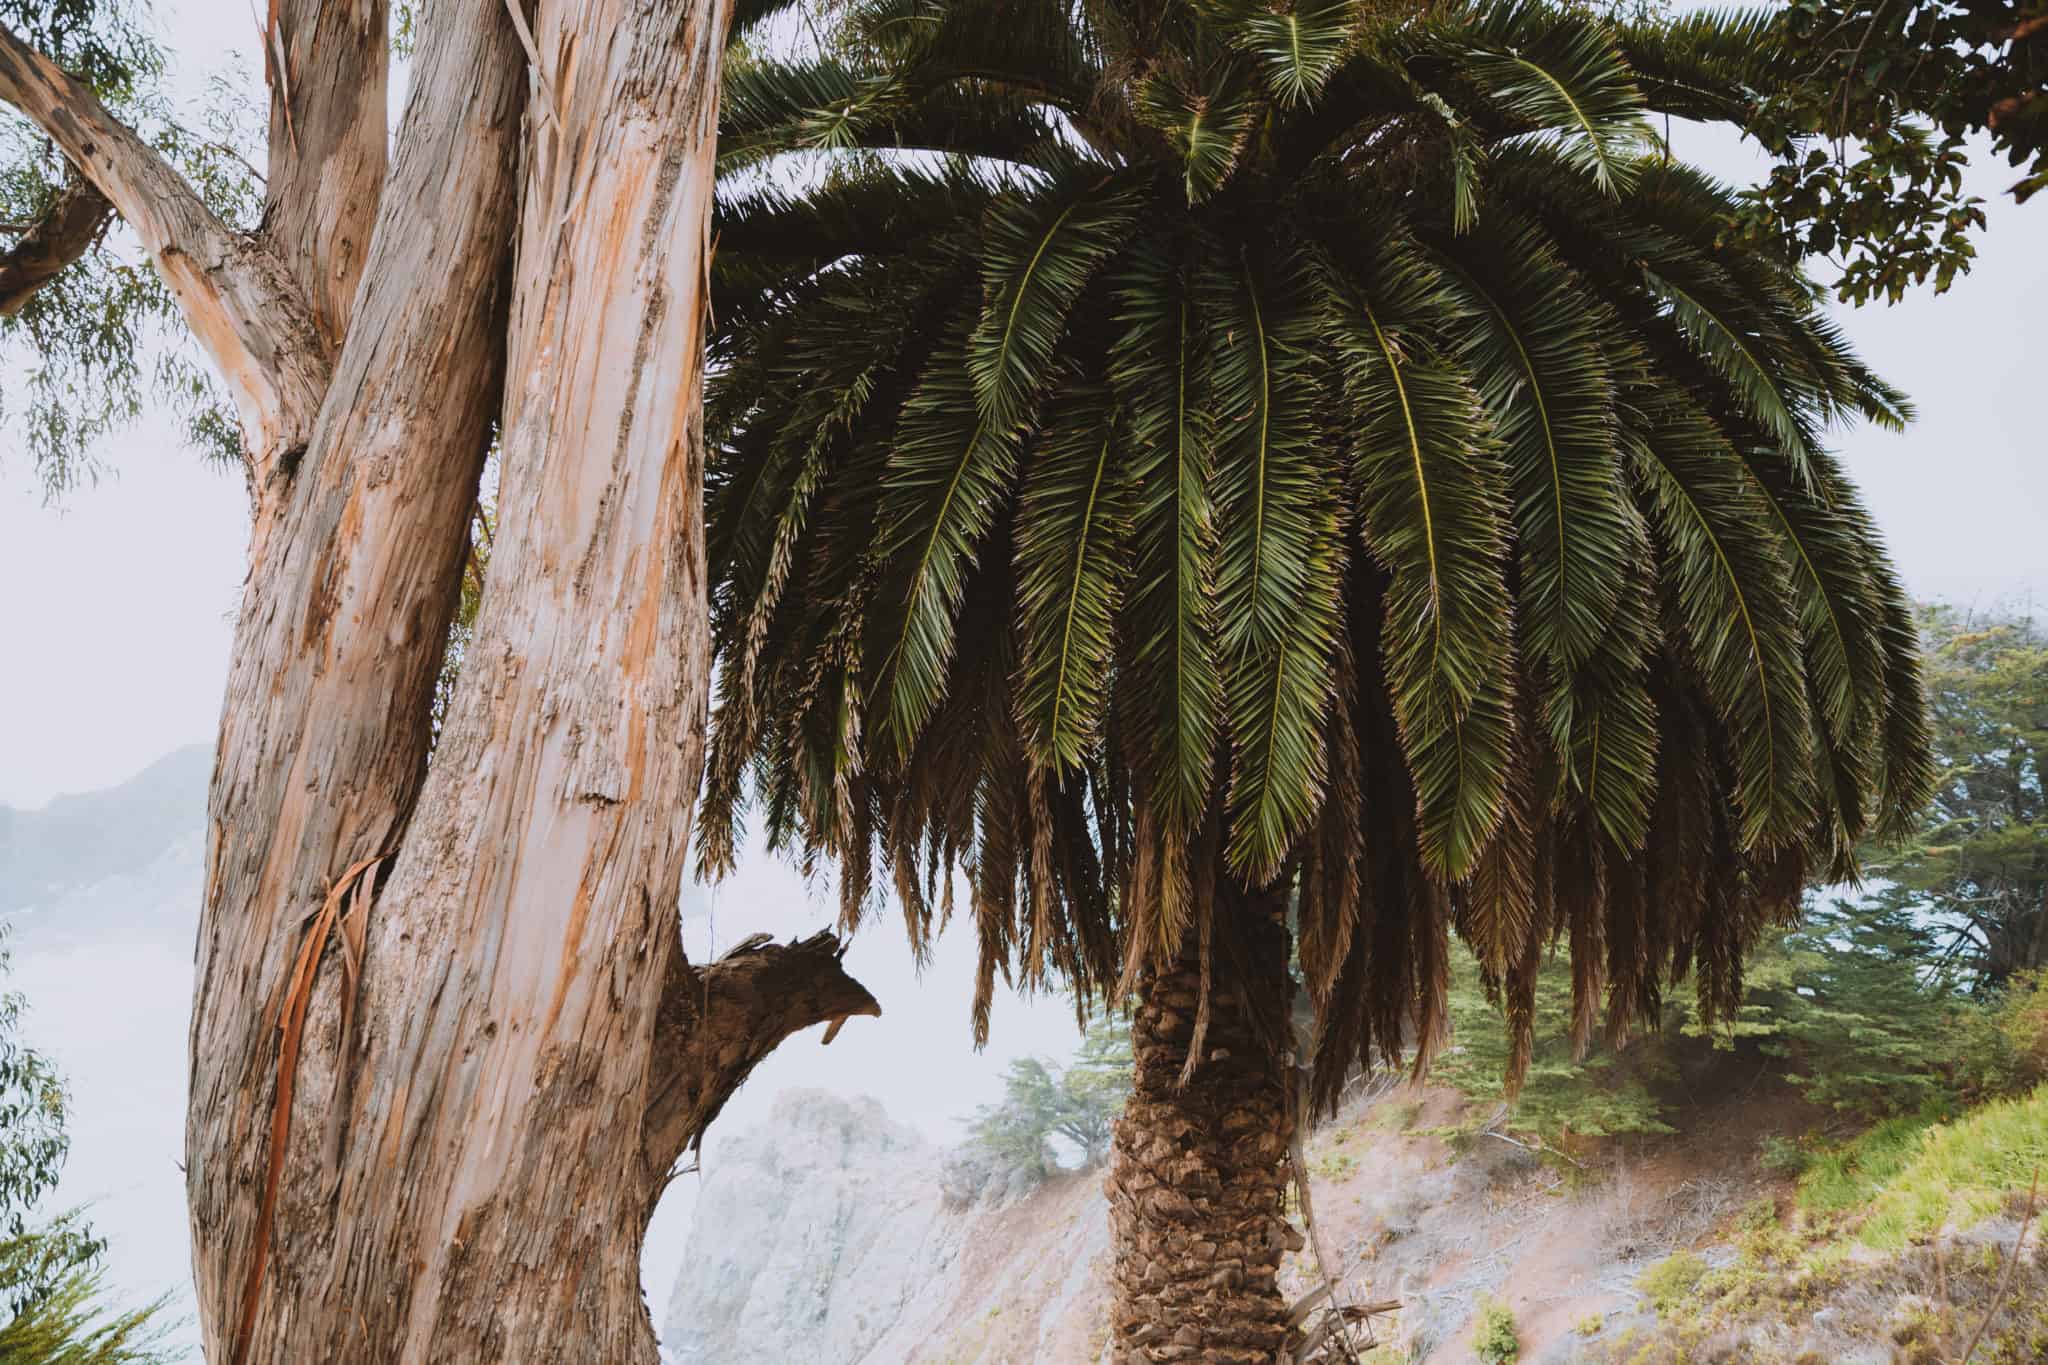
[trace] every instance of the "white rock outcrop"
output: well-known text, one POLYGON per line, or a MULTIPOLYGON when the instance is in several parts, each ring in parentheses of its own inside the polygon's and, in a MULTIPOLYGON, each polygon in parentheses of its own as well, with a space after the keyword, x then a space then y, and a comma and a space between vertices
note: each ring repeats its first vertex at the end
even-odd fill
POLYGON ((944 1273, 953 1249, 932 1238, 941 1221, 942 1195, 935 1177, 943 1155, 913 1130, 890 1121, 876 1101, 799 1089, 779 1096, 767 1124, 715 1143, 707 1156, 684 1265, 669 1306, 663 1340, 667 1354, 680 1365, 715 1365, 738 1360, 857 1361, 895 1324, 919 1286, 944 1273))
POLYGON ((1103 1318, 1100 1286, 1108 1238, 1106 1206, 1095 1175, 1063 1176, 1027 1193, 990 1189, 968 1200, 947 1173, 947 1154, 886 1115, 878 1103, 817 1090, 793 1090, 778 1096, 766 1124, 713 1142, 661 1340, 672 1365, 736 1365, 740 1362, 787 1361, 818 1365, 908 1365, 912 1362, 1091 1362, 1102 1348, 1090 1326, 1103 1318))

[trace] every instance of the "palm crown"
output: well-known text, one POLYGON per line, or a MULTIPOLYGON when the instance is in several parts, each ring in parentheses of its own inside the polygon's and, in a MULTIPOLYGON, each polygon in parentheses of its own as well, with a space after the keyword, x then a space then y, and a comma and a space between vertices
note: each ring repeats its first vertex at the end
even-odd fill
POLYGON ((819 57, 732 63, 722 112, 708 507, 714 627, 720 674, 702 838, 707 868, 729 866, 739 811, 756 799, 772 843, 838 860, 846 919, 856 921, 880 866, 923 945, 966 867, 982 951, 978 1031, 997 970, 1109 992, 1212 912, 1214 879, 1297 888, 1300 965, 1318 1012, 1321 1093, 1357 1059, 1438 1034, 1450 929, 1462 933, 1522 1024, 1545 945, 1568 940, 1582 1029, 1623 1029, 1689 970, 1711 1009, 1734 998, 1744 947, 1815 870, 1848 871, 1854 841, 1920 802, 1929 772, 1913 620, 1877 537, 1820 433, 1839 417, 1901 422, 1905 403, 1852 357, 1795 264, 1721 239, 1732 195, 1664 153, 1645 115, 1722 116, 1749 98, 1760 19, 1705 17, 1653 32, 1529 3, 1381 7, 1303 0, 1284 10, 1243 0, 857 0, 819 57))

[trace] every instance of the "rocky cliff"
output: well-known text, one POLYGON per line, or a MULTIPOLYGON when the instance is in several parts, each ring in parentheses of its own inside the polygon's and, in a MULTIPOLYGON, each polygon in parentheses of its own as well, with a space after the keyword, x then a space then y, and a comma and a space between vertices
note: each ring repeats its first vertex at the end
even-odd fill
POLYGON ((675 1365, 775 1360, 873 1365, 1006 1360, 1089 1361, 1100 1355, 1101 1263, 1107 1248, 1106 1210, 1095 1175, 1064 1176, 1030 1191, 978 1188, 949 1175, 946 1155, 909 1129, 890 1121, 876 1102, 801 1089, 780 1095, 765 1125, 711 1139, 681 1275, 665 1315, 664 1348, 675 1365))

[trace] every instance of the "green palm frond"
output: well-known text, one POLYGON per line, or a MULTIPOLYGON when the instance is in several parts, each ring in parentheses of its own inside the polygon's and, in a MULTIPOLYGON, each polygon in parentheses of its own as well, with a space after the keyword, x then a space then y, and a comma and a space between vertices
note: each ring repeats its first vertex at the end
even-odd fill
POLYGON ((1614 848, 1632 854, 1646 847, 1661 779, 1670 779, 1659 760, 1662 729, 1669 722, 1660 712, 1650 680, 1651 654, 1657 640, 1655 588, 1644 568, 1652 559, 1647 528, 1638 522, 1631 526, 1630 542, 1638 546, 1636 568, 1626 573, 1609 625, 1587 658, 1562 685, 1545 678, 1541 697, 1544 720, 1564 767, 1563 782, 1569 807, 1583 810, 1614 848))
POLYGON ((1521 626, 1526 645, 1559 679, 1569 678, 1606 631, 1626 573, 1631 515, 1615 456, 1614 382, 1603 346, 1617 326, 1533 228, 1505 220, 1446 257, 1448 282, 1467 297, 1468 310, 1456 332, 1462 362, 1475 378, 1502 445, 1513 499, 1518 549, 1521 626))
POLYGON ((1389 231, 1365 254, 1347 280, 1330 271, 1332 325, 1343 362, 1346 402, 1353 417, 1364 534, 1376 557, 1391 570, 1384 643, 1388 679, 1417 787, 1425 862, 1447 880, 1464 877, 1501 815, 1510 731, 1504 478, 1478 395, 1463 372, 1426 351, 1424 325, 1453 313, 1450 292, 1420 254, 1389 231))
POLYGON ((1129 266, 1115 281, 1119 330, 1107 374, 1124 405, 1132 441, 1131 480, 1139 491, 1135 515, 1135 565, 1123 631, 1131 658, 1132 733, 1145 796, 1167 820, 1184 827, 1197 820, 1209 792, 1217 735, 1220 680, 1215 655, 1216 526, 1210 491, 1215 435, 1208 407, 1210 383, 1206 333, 1183 274, 1156 244, 1134 250, 1129 266))
MULTIPOLYGON (((1277 876, 1314 817, 1323 795, 1326 770, 1322 726, 1332 687, 1325 661, 1334 641, 1337 622, 1335 556, 1326 552, 1309 563, 1295 625, 1284 638, 1252 644, 1224 664, 1225 698, 1231 740, 1232 766, 1227 802, 1230 820, 1228 863, 1251 885, 1265 884, 1277 876)), ((1329 516, 1326 532, 1335 539, 1335 517, 1329 516)))
POLYGON ((863 168, 863 174, 841 178, 807 193, 793 193, 775 186, 753 185, 742 191, 721 194, 713 209, 713 234, 718 246, 713 263, 714 287, 726 287, 736 269, 754 276, 738 283, 760 293, 762 277, 785 283, 847 258, 899 255, 930 238, 974 222, 996 194, 995 188, 966 169, 950 166, 934 171, 912 166, 863 168))
POLYGON ((1214 497, 1219 522, 1217 616, 1232 748, 1230 856, 1234 866, 1269 878, 1306 822, 1320 793, 1321 767, 1316 739, 1327 678, 1319 663, 1334 633, 1337 574, 1336 462, 1320 428, 1321 376, 1313 350, 1319 299, 1302 255, 1283 246, 1218 263, 1196 278, 1197 304, 1221 325, 1211 354, 1211 413, 1220 438, 1215 452, 1214 497))
POLYGON ((1184 85, 1161 74, 1145 79, 1134 94, 1134 114, 1144 125, 1163 133, 1179 157, 1186 200, 1192 205, 1207 199, 1231 176, 1248 144, 1259 113, 1259 104, 1249 86, 1226 67, 1208 88, 1184 85))
POLYGON ((951 654, 956 613, 973 555, 992 520, 1001 493, 1016 468, 1019 442, 1016 426, 999 426, 980 413, 976 387, 968 370, 966 337, 939 349, 899 420, 882 491, 877 549, 887 567, 876 617, 874 696, 878 699, 880 733, 903 754, 939 700, 951 654))
POLYGON ((1298 261, 1244 253, 1235 260, 1216 260, 1195 279, 1197 305, 1215 320, 1209 366, 1211 414, 1219 439, 1215 457, 1214 494, 1220 526, 1218 612, 1220 648, 1229 656, 1277 640, 1290 629, 1294 605, 1307 587, 1322 521, 1311 509, 1331 492, 1326 472, 1333 463, 1318 446, 1316 360, 1310 350, 1313 299, 1298 261))
POLYGON ((1698 352, 1718 370, 1744 404, 1749 415, 1763 425, 1804 476, 1808 459, 1818 446, 1817 435, 1809 421, 1781 387, 1785 371, 1772 365, 1772 352, 1781 349, 1770 334, 1745 329, 1735 309, 1724 306, 1728 300, 1712 298, 1648 270, 1644 276, 1651 292, 1669 306, 1673 320, 1698 352))
POLYGON ((1728 734, 1736 768, 1735 788, 1743 848, 1771 848, 1793 844, 1808 830, 1813 812, 1812 732, 1787 566, 1769 524, 1769 513, 1718 429, 1686 401, 1663 392, 1641 397, 1642 425, 1624 439, 1646 487, 1667 573, 1666 590, 1688 655, 1728 734))
POLYGON ((843 149, 856 145, 857 130, 905 102, 901 83, 887 77, 863 75, 830 57, 800 64, 763 59, 740 64, 724 74, 720 108, 719 156, 722 169, 733 170, 767 156, 790 151, 843 149))
POLYGON ((1079 767, 1100 726, 1112 672, 1112 626, 1128 568, 1125 544, 1129 529, 1128 438, 1108 394, 1081 390, 1053 404, 1023 482, 1017 532, 1019 666, 1015 701, 1021 738, 1030 757, 1057 770, 1079 767))
POLYGON ((1224 30, 1232 47, 1253 59, 1261 81, 1283 107, 1302 105, 1315 98, 1349 51, 1358 20, 1357 0, 1298 0, 1279 12, 1254 0, 1210 0, 1205 9, 1224 30))
POLYGON ((955 88, 910 99, 902 79, 860 75, 836 60, 824 59, 807 64, 761 62, 737 68, 725 77, 730 94, 723 107, 719 140, 720 171, 730 175, 782 155, 809 152, 921 152, 1025 164, 1055 137, 1054 125, 1037 102, 1019 98, 1002 99, 955 88))
POLYGON ((988 302, 968 346, 967 361, 982 415, 993 428, 1006 432, 1020 427, 1036 394, 1049 378, 1048 366, 1066 325, 1068 313, 1095 273, 1125 241, 1143 201, 1135 188, 1111 178, 1079 190, 1074 196, 1012 193, 996 199, 986 214, 983 241, 983 273, 988 302))
POLYGON ((1621 25, 1617 41, 1651 109, 1693 119, 1742 123, 1751 111, 1758 93, 1773 88, 1786 74, 1772 38, 1783 12, 1773 7, 1695 8, 1681 14, 1621 25))
POLYGON ((1640 153, 1653 141, 1642 96, 1610 30, 1599 22, 1536 3, 1500 5, 1486 11, 1470 41, 1470 55, 1461 65, 1461 74, 1479 88, 1487 102, 1516 124, 1532 129, 1521 141, 1555 150, 1561 160, 1585 176, 1604 193, 1616 196, 1632 186, 1640 153))

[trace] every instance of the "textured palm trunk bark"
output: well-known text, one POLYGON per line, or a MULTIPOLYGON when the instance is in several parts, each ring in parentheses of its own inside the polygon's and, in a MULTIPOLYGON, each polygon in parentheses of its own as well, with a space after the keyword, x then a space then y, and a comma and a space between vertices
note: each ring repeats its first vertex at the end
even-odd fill
MULTIPOLYGON (((263 230, 241 235, 215 219, 176 172, 72 79, 0 25, 0 98, 36 121, 147 248, 237 399, 246 447, 255 531, 212 782, 207 883, 197 948, 187 1160, 195 1275, 207 1357, 222 1363, 562 1361, 653 1362, 656 1344, 638 1285, 643 1230, 674 1165, 762 1056, 798 1029, 879 1009, 841 969, 836 939, 748 944, 703 967, 683 958, 676 904, 702 761, 708 677, 699 402, 718 78, 730 0, 442 0, 424 10, 402 125, 386 166, 386 0, 271 0, 260 19, 272 99, 271 176, 263 230), (429 722, 487 443, 495 423, 503 456, 497 534, 481 613, 434 761, 429 722)), ((94 230, 84 196, 33 259, 8 260, 10 298, 26 295, 94 230)))
POLYGON ((1115 1129, 1113 1166, 1108 1181, 1115 1257, 1112 1307, 1113 1359, 1120 1365, 1191 1361, 1262 1365, 1278 1360, 1288 1334, 1288 1311, 1276 1281, 1283 1256, 1304 1242, 1285 1217, 1286 1161, 1294 1126, 1291 1001, 1284 891, 1245 895, 1219 883, 1213 913, 1217 919, 1206 1020, 1202 1004, 1202 952, 1193 932, 1172 965, 1142 979, 1133 1024, 1134 1091, 1115 1129), (1200 1054, 1183 1084, 1190 1049, 1198 1045, 1200 1054))

